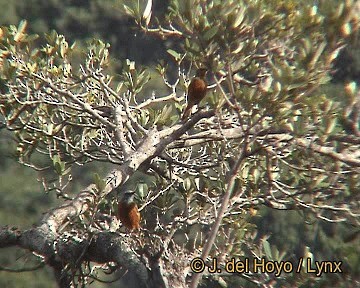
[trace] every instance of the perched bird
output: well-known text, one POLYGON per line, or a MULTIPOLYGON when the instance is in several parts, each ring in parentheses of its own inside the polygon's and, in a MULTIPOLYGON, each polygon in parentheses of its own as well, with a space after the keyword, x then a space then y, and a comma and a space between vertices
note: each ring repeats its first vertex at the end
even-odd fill
POLYGON ((124 226, 130 230, 139 229, 140 227, 140 220, 141 218, 138 209, 137 205, 134 200, 134 196, 135 192, 133 191, 126 191, 120 201, 118 205, 118 218, 122 223, 124 226))
POLYGON ((201 100, 205 97, 207 89, 207 84, 205 78, 207 72, 207 68, 201 68, 197 70, 196 75, 192 80, 188 88, 187 97, 187 106, 184 111, 182 118, 182 120, 185 120, 191 113, 192 107, 195 105, 199 104, 201 100))

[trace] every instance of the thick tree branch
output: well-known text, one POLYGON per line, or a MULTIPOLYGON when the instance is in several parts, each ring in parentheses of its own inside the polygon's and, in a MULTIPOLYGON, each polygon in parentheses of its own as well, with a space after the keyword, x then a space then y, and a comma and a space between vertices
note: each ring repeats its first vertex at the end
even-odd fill
MULTIPOLYGON (((132 273, 134 273, 139 281, 139 287, 148 287, 146 283, 150 280, 147 269, 126 243, 120 235, 110 232, 102 232, 96 233, 93 237, 89 237, 76 240, 70 236, 67 238, 63 236, 58 240, 52 232, 41 227, 33 228, 22 232, 16 229, 5 227, 0 230, 0 248, 16 246, 29 250, 43 257, 47 263, 58 271, 59 277, 62 281, 67 278, 65 268, 61 263, 79 263, 79 257, 82 257, 82 260, 103 263, 114 262, 121 266, 126 268, 132 273)), ((64 283, 59 286, 66 287, 64 283)))

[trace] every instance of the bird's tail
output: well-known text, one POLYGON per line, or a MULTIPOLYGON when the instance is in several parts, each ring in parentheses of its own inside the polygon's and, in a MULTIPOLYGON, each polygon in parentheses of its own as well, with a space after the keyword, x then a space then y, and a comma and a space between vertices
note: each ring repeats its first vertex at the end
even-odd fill
POLYGON ((182 118, 183 122, 185 120, 190 116, 192 105, 188 104, 183 113, 182 118))

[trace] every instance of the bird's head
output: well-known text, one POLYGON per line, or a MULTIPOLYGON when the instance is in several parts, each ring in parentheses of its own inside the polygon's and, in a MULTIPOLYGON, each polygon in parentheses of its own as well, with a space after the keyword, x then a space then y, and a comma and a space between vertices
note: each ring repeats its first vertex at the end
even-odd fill
POLYGON ((208 68, 201 67, 203 68, 199 68, 196 73, 196 77, 204 78, 205 77, 208 70, 206 69, 208 68))
POLYGON ((121 202, 123 202, 127 204, 129 204, 133 202, 134 202, 135 191, 129 190, 124 192, 122 198, 121 197, 121 202))

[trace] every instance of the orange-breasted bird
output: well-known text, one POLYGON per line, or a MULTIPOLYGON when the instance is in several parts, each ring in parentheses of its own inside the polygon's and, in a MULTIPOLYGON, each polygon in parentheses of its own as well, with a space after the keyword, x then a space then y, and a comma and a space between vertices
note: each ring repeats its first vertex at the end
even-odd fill
POLYGON ((140 220, 141 218, 137 205, 134 200, 134 196, 135 192, 133 191, 126 191, 122 197, 118 204, 118 219, 121 221, 124 226, 130 230, 139 229, 140 227, 140 220))
POLYGON ((201 100, 205 97, 207 89, 207 84, 205 78, 207 72, 207 68, 201 68, 199 69, 198 69, 195 76, 190 83, 187 94, 187 106, 184 111, 182 118, 182 120, 185 120, 191 113, 192 107, 195 105, 199 104, 201 100))

